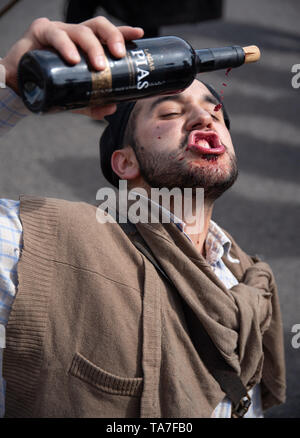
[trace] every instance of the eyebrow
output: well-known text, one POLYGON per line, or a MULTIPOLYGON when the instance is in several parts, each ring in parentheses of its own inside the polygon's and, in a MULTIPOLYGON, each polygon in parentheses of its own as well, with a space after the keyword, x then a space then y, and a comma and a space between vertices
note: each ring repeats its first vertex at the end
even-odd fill
MULTIPOLYGON (((174 94, 176 95, 164 96, 159 98, 150 104, 150 112, 151 112, 159 105, 164 102, 169 101, 174 101, 183 102, 185 101, 185 97, 184 97, 180 94, 174 94)), ((213 95, 205 94, 203 97, 203 101, 207 103, 210 103, 215 105, 219 104, 219 102, 213 95)))

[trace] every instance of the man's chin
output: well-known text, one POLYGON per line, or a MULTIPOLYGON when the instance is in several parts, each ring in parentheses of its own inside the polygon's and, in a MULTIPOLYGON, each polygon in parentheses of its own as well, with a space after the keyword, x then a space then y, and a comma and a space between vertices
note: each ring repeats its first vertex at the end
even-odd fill
POLYGON ((165 156, 163 154, 159 157, 149 154, 146 161, 144 156, 137 156, 140 165, 141 175, 149 187, 160 189, 165 188, 171 190, 175 188, 183 189, 192 189, 203 188, 205 198, 210 199, 216 199, 229 188, 232 186, 237 177, 237 165, 235 156, 225 153, 220 155, 215 159, 210 159, 209 155, 205 158, 199 155, 183 161, 182 159, 174 162, 169 155, 165 156))
POLYGON ((204 196, 205 200, 215 201, 217 199, 230 188, 232 187, 232 186, 235 182, 238 176, 238 172, 237 169, 225 178, 220 178, 214 181, 206 182, 207 183, 203 184, 204 192, 204 196))

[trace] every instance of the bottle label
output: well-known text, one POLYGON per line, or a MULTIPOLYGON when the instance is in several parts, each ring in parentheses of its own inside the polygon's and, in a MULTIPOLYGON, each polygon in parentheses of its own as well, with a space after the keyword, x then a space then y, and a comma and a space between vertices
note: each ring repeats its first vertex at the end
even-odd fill
POLYGON ((108 61, 106 57, 106 65, 105 69, 99 72, 92 71, 91 75, 92 81, 92 89, 90 99, 91 103, 101 103, 101 98, 106 96, 110 94, 112 90, 112 75, 110 66, 108 61))
POLYGON ((159 94, 162 92, 171 92, 185 88, 190 84, 194 77, 194 53, 189 45, 176 37, 165 37, 163 38, 143 39, 130 42, 126 44, 126 56, 117 60, 106 51, 107 63, 107 68, 102 72, 96 72, 92 74, 93 85, 92 90, 92 97, 93 101, 98 103, 107 102, 116 102, 124 100, 133 100, 144 97, 148 97, 159 94))
POLYGON ((155 70, 155 66, 153 58, 150 53, 148 48, 143 49, 131 50, 128 51, 128 60, 132 73, 133 80, 138 90, 148 88, 149 84, 149 81, 151 77, 150 75, 153 70, 155 70))
POLYGON ((154 60, 148 48, 136 48, 128 51, 125 57, 121 59, 117 59, 106 58, 107 65, 104 71, 98 72, 92 72, 92 83, 91 102, 98 103, 105 100, 110 100, 109 98, 115 96, 120 93, 136 91, 138 93, 143 90, 146 90, 149 86, 154 87, 159 87, 165 83, 165 81, 159 80, 152 74, 156 69, 154 60))

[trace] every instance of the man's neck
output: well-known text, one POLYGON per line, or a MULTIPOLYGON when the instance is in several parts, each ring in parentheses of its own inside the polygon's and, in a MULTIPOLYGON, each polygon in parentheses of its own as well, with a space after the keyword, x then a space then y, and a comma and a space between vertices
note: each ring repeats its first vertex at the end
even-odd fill
MULTIPOLYGON (((205 243, 209 227, 213 209, 213 203, 206 200, 204 202, 197 203, 197 200, 195 200, 193 195, 190 211, 187 211, 183 209, 181 210, 181 214, 179 217, 174 204, 171 199, 169 211, 176 217, 183 221, 187 225, 184 230, 200 253, 205 257, 205 243), (196 218, 200 218, 202 214, 202 221, 197 220, 197 226, 192 226, 188 224, 193 224, 196 218), (198 222, 202 222, 198 225, 198 222)), ((151 188, 147 184, 143 183, 136 186, 134 185, 129 188, 138 191, 139 187, 145 189, 148 194, 148 196, 151 200, 151 188)))
MULTIPOLYGON (((187 228, 186 233, 189 237, 199 252, 206 258, 205 247, 205 243, 209 228, 212 215, 213 207, 212 203, 208 205, 204 202, 204 213, 203 222, 197 231, 196 229, 189 233, 189 227, 187 228)), ((201 212, 194 211, 193 213, 194 217, 201 214, 201 212)), ((184 216, 183 221, 187 223, 189 219, 188 217, 184 216)))

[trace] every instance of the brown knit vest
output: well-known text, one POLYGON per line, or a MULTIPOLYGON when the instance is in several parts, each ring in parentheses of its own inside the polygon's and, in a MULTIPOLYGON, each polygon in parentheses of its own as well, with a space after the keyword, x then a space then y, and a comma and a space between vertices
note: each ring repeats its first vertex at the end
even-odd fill
POLYGON ((156 271, 152 264, 138 252, 118 224, 99 224, 96 219, 96 207, 83 203, 76 203, 53 199, 22 197, 20 214, 24 232, 24 246, 18 268, 19 287, 7 328, 7 347, 4 353, 4 376, 7 382, 6 417, 208 417, 225 395, 212 377, 197 354, 189 337, 178 295, 156 271))

